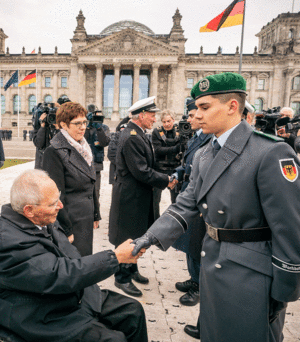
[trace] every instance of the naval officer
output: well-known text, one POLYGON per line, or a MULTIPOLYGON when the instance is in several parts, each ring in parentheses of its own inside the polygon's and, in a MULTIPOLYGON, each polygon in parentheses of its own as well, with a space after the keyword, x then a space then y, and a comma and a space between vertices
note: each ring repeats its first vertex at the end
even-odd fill
POLYGON ((253 342, 277 342, 283 340, 283 328, 286 303, 297 300, 300 295, 300 229, 300 205, 299 196, 300 190, 299 167, 300 163, 293 149, 280 138, 254 131, 241 117, 245 105, 246 83, 241 75, 230 73, 225 73, 205 77, 194 86, 191 93, 196 100, 197 112, 204 134, 214 134, 211 142, 197 152, 193 164, 192 173, 189 186, 152 226, 144 236, 136 240, 135 254, 141 248, 155 244, 165 251, 182 234, 197 215, 202 214, 207 230, 201 251, 200 294, 200 333, 202 342, 230 342, 234 341, 253 342))
MULTIPOLYGON (((109 240, 113 245, 118 246, 130 237, 134 239, 143 235, 154 221, 153 208, 153 187, 163 189, 167 187, 174 188, 176 181, 170 182, 170 176, 154 170, 154 151, 151 143, 145 132, 146 129, 151 129, 154 122, 156 122, 156 112, 159 111, 154 102, 155 96, 136 102, 128 111, 132 114, 132 118, 120 135, 116 156, 116 175, 112 195, 112 201, 109 220, 109 240)), ((115 286, 119 288, 129 295, 139 297, 143 293, 132 283, 132 279, 139 283, 145 284, 149 282, 147 278, 142 276, 138 271, 137 264, 133 264, 129 267, 122 263, 119 271, 115 273, 115 286)))

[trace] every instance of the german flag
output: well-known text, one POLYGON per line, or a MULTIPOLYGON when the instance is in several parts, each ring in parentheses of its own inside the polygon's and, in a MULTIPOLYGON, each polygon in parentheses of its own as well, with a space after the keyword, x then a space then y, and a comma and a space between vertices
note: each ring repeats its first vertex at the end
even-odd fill
POLYGON ((36 82, 36 70, 35 70, 31 72, 18 84, 18 87, 36 82))
POLYGON ((234 0, 222 13, 210 21, 209 23, 204 26, 200 28, 200 32, 212 32, 217 31, 221 28, 234 26, 243 24, 244 9, 245 1, 243 0, 234 0))

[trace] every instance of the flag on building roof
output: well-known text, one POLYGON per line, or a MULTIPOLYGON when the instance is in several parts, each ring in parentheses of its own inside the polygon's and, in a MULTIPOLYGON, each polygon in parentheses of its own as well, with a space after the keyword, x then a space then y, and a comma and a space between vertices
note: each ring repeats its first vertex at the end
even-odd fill
POLYGON ((35 48, 31 53, 31 54, 35 54, 35 48))
POLYGON ((36 82, 36 70, 31 71, 21 82, 20 82, 18 86, 20 87, 24 85, 30 84, 36 82))
POLYGON ((18 83, 18 70, 14 72, 11 77, 5 85, 4 88, 5 92, 12 84, 17 83, 18 83))
POLYGON ((244 11, 245 0, 234 0, 222 13, 213 19, 207 24, 204 26, 200 28, 200 32, 212 32, 217 31, 221 28, 229 27, 238 25, 242 25, 243 21, 244 11))

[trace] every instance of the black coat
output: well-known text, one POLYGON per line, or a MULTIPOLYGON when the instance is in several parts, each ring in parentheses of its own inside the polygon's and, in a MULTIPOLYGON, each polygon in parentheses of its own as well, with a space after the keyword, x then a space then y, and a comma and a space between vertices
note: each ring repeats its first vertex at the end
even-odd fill
POLYGON ((27 341, 34 342, 52 342, 57 341, 61 342, 68 341, 83 330, 85 324, 93 320, 95 315, 101 312, 103 303, 108 293, 100 290, 96 284, 114 274, 119 269, 119 264, 113 251, 105 251, 81 258, 75 247, 71 245, 57 222, 53 225, 48 225, 48 232, 41 231, 30 221, 12 210, 11 205, 3 205, 0 220, 0 232, 1 236, 0 251, 0 325, 13 331, 27 341), (51 233, 52 239, 47 238, 51 233))
POLYGON ((135 239, 144 234, 148 228, 153 222, 153 186, 162 189, 168 186, 169 180, 168 175, 160 173, 154 170, 154 154, 152 146, 144 132, 133 123, 131 121, 121 133, 117 150, 116 161, 116 180, 113 187, 112 200, 109 222, 109 241, 116 246, 129 238, 135 239))
POLYGON ((93 222, 100 220, 99 203, 95 191, 95 183, 96 177, 94 165, 89 166, 82 156, 78 152, 75 148, 71 146, 60 131, 51 141, 50 145, 44 152, 43 168, 55 182, 58 188, 61 192, 61 200, 64 206, 60 211, 58 215, 58 220, 68 235, 74 234, 74 244, 80 252, 82 256, 92 254, 93 234, 93 222))

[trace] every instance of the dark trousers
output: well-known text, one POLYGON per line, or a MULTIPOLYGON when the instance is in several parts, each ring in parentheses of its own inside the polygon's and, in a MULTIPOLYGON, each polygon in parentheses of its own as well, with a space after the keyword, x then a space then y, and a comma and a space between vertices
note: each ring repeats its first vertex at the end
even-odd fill
POLYGON ((142 305, 137 301, 133 299, 111 291, 106 290, 108 294, 103 304, 101 312, 98 317, 86 326, 82 332, 68 341, 69 342, 148 342, 145 314, 142 305))
POLYGON ((188 271, 193 281, 199 284, 200 274, 200 263, 189 255, 190 254, 186 254, 188 271))
MULTIPOLYGON (((161 194, 163 190, 158 188, 153 187, 153 203, 154 217, 154 221, 157 220, 160 216, 160 209, 159 207, 161 199, 161 194)), ((175 203, 178 193, 175 192, 175 189, 171 190, 170 191, 171 203, 175 203)))
POLYGON ((133 273, 134 273, 139 270, 137 264, 120 264, 120 269, 115 274, 115 279, 117 282, 122 284, 130 282, 132 278, 133 273))

